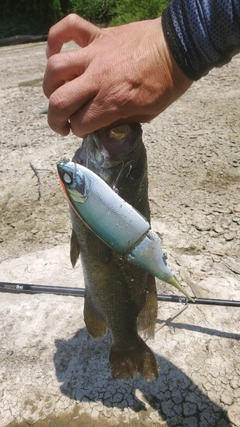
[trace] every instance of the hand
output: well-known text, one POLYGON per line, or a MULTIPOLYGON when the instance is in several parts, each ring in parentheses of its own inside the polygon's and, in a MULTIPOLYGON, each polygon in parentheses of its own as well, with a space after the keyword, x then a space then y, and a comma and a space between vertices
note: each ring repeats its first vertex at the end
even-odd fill
POLYGON ((81 136, 113 123, 140 122, 148 122, 163 111, 189 88, 192 82, 181 70, 174 60, 165 40, 161 24, 161 18, 128 24, 123 26, 101 29, 93 25, 76 15, 71 14, 52 27, 49 32, 47 50, 48 62, 44 78, 43 87, 44 93, 49 99, 48 121, 51 128, 56 132, 62 135, 67 135, 71 129, 74 135, 81 136), (72 40, 82 48, 73 51, 61 52, 62 45, 72 40))

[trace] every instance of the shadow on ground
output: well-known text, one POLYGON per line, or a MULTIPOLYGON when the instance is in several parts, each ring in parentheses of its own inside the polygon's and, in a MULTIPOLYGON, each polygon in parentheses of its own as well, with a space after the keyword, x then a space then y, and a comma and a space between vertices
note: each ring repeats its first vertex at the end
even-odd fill
MULTIPOLYGON (((240 341, 240 334, 222 331, 212 328, 208 328, 200 326, 197 326, 189 324, 183 323, 179 323, 168 321, 167 320, 167 325, 174 328, 175 329, 185 330, 198 332, 204 334, 210 335, 212 336, 216 336, 227 339, 231 339, 235 340, 240 341)), ((162 323, 162 321, 157 321, 157 323, 162 323)))
MULTIPOLYGON (((59 416, 49 416, 42 420, 34 421, 25 421, 21 423, 11 423, 7 427, 26 427, 34 424, 35 427, 104 427, 111 424, 111 411, 118 411, 117 417, 119 426, 143 427, 153 425, 171 427, 228 427, 232 425, 224 409, 212 401, 182 370, 165 358, 155 354, 160 367, 160 375, 155 381, 147 382, 141 377, 137 377, 131 380, 113 380, 109 370, 108 359, 111 342, 110 332, 101 340, 93 341, 84 327, 68 340, 55 340, 56 352, 54 356, 54 361, 57 379, 61 384, 60 388, 62 393, 77 403, 72 413, 65 413, 59 416), (92 418, 88 407, 96 403, 101 407, 98 418, 92 418), (153 413, 155 414, 154 424, 149 416, 153 413), (136 416, 131 416, 130 408, 136 416), (108 419, 104 416, 108 409, 108 419), (86 411, 80 411, 84 407, 86 411), (159 421, 155 418, 159 416, 159 421)), ((174 328, 184 328, 197 331, 201 333, 239 340, 240 335, 227 333, 211 329, 185 324, 179 324, 173 323, 174 328)))
MULTIPOLYGON (((54 359, 57 377, 61 385, 61 392, 77 402, 98 402, 109 408, 118 408, 122 411, 126 408, 130 408, 135 412, 146 412, 150 407, 152 411, 158 411, 160 417, 166 426, 210 426, 217 426, 220 421, 222 426, 229 426, 230 422, 223 409, 210 400, 183 371, 163 357, 155 355, 160 367, 160 375, 157 380, 150 383, 139 377, 129 380, 113 380, 109 372, 108 357, 111 341, 110 333, 99 341, 92 341, 84 327, 68 341, 60 340, 55 341, 57 350, 54 359)), ((219 332, 210 329, 202 328, 204 333, 214 334, 219 332)))

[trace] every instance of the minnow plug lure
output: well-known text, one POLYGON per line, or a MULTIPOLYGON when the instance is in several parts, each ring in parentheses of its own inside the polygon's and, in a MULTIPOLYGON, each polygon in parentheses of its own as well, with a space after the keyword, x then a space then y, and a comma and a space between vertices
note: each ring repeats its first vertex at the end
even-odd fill
POLYGON ((124 200, 115 192, 96 174, 82 165, 74 163, 66 159, 61 159, 57 165, 58 172, 61 184, 70 204, 79 218, 106 244, 114 250, 122 254, 126 260, 138 266, 163 281, 173 285, 188 298, 193 301, 191 297, 183 290, 177 278, 167 265, 166 258, 163 253, 161 245, 161 241, 157 234, 150 228, 150 224, 140 213, 124 200))

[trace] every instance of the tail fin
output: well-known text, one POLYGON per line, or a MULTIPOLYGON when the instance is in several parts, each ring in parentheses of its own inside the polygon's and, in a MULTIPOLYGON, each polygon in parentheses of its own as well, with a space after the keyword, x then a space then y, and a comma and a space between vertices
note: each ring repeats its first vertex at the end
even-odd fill
POLYGON ((132 347, 124 349, 118 348, 112 345, 109 358, 112 376, 115 379, 125 379, 132 378, 140 373, 146 380, 151 381, 157 378, 159 373, 159 368, 154 355, 150 348, 146 345, 144 341, 139 337, 138 344, 132 347))

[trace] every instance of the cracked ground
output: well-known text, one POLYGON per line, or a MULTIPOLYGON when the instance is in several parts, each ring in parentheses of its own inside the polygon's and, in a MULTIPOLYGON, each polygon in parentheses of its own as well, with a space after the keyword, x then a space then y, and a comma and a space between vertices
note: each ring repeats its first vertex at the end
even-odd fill
MULTIPOLYGON (((108 361, 111 339, 108 333, 102 340, 92 341, 86 332, 83 319, 83 302, 82 298, 48 295, 20 295, 0 293, 0 427, 53 426, 61 427, 118 425, 122 426, 211 427, 240 427, 240 342, 239 308, 175 304, 160 302, 154 339, 148 341, 160 366, 160 374, 156 381, 148 382, 139 377, 128 381, 111 379, 108 361)), ((169 264, 181 281, 186 290, 199 297, 240 300, 240 121, 239 116, 240 94, 240 56, 236 56, 232 62, 221 69, 215 69, 208 76, 194 84, 185 95, 154 121, 143 126, 145 143, 148 155, 149 181, 149 195, 153 230, 161 233, 169 264)), ((44 43, 1 48, 0 112, 1 166, 0 175, 1 179, 0 269, 2 281, 63 286, 83 287, 81 264, 73 271, 69 259, 70 222, 67 204, 59 184, 56 172, 56 163, 61 156, 71 157, 82 141, 71 135, 65 138, 56 135, 48 128, 46 116, 47 101, 42 92, 41 84, 46 62, 44 43)), ((158 293, 171 294, 172 289, 158 281, 158 293)))

